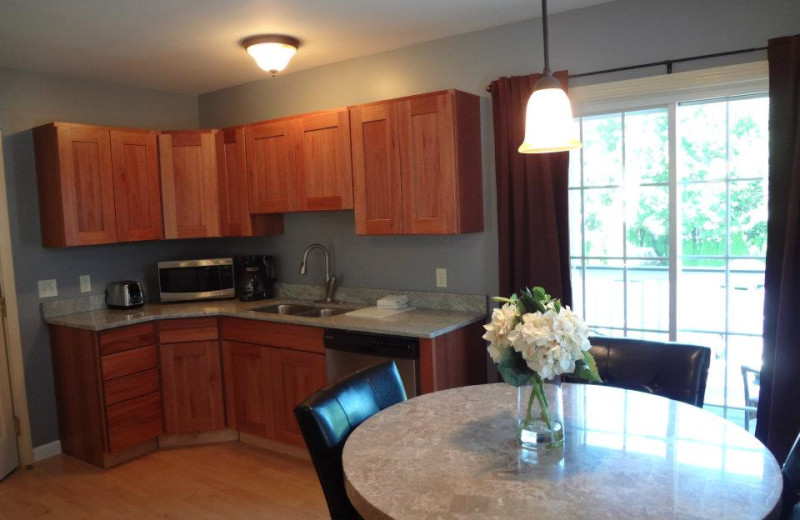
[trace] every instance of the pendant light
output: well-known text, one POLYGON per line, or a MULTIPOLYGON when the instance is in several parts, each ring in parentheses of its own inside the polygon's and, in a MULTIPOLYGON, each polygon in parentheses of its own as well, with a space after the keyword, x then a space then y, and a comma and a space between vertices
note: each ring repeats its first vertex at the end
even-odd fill
POLYGON ((284 35, 271 34, 269 35, 259 35, 246 38, 241 42, 242 47, 254 58, 259 67, 266 71, 270 72, 273 77, 279 72, 283 70, 297 51, 300 44, 299 40, 293 37, 284 35))
POLYGON ((527 105, 525 124, 525 138, 517 151, 527 154, 560 152, 576 149, 582 146, 580 140, 576 134, 570 102, 566 93, 562 88, 560 83, 552 74, 549 63, 549 51, 547 13, 546 0, 542 0, 543 39, 545 64, 542 78, 537 81, 527 105))

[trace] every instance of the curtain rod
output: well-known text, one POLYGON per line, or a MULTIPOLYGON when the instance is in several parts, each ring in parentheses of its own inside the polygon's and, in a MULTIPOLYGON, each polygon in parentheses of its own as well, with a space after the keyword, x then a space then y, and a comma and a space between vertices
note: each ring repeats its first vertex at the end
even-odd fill
MULTIPOLYGON (((757 47, 717 53, 701 55, 683 58, 665 60, 661 61, 622 67, 601 70, 576 74, 571 74, 567 77, 571 79, 612 73, 630 70, 660 66, 665 66, 667 69, 667 74, 671 74, 673 64, 699 60, 740 54, 749 53, 767 50, 766 46, 761 47, 757 47)), ((490 90, 491 85, 486 88, 487 93, 490 90)))

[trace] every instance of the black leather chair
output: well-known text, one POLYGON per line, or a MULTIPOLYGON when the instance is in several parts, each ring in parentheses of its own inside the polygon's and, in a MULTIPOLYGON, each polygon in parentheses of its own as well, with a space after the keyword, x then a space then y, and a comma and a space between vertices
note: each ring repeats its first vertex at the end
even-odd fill
POLYGON ((784 482, 782 498, 782 513, 781 518, 784 520, 800 520, 800 435, 796 439, 782 467, 783 482, 784 482))
MULTIPOLYGON (((602 337, 590 337, 591 352, 597 364, 599 375, 607 385, 655 394, 702 407, 705 393, 711 354, 710 348, 692 345, 651 341, 626 338, 602 337)), ((566 379, 573 382, 583 382, 570 378, 566 379)))
POLYGON ((359 371, 339 381, 320 389, 294 409, 294 413, 312 459, 326 499, 332 520, 360 519, 345 493, 342 463, 342 453, 345 442, 353 430, 365 420, 380 411, 406 399, 406 392, 394 361, 388 361, 359 371))

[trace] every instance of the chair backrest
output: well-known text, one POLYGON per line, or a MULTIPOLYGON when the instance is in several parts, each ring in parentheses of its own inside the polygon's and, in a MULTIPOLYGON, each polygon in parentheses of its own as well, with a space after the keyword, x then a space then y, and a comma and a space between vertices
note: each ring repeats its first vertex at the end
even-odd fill
POLYGON ((707 347, 675 343, 650 341, 627 338, 593 337, 588 339, 592 345, 591 352, 596 361, 599 374, 605 384, 616 387, 641 391, 659 395, 702 407, 710 364, 711 350, 707 347))
POLYGON ((783 519, 794 518, 793 515, 795 507, 800 501, 800 434, 791 448, 783 465, 782 470, 784 484, 782 497, 783 519))
POLYGON ((342 450, 349 435, 359 424, 378 412, 406 399, 406 392, 394 361, 388 361, 359 371, 339 381, 320 389, 293 410, 310 454, 324 493, 332 519, 337 520, 359 518, 345 493, 342 463, 342 450))

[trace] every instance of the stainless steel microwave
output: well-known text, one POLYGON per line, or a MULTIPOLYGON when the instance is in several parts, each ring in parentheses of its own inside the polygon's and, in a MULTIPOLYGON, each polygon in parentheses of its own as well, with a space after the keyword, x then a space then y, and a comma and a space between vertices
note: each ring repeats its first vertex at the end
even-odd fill
POLYGON ((233 258, 206 259, 158 262, 160 294, 160 302, 191 301, 200 300, 234 298, 235 294, 234 266, 233 258))

